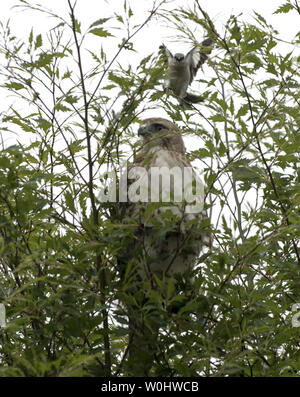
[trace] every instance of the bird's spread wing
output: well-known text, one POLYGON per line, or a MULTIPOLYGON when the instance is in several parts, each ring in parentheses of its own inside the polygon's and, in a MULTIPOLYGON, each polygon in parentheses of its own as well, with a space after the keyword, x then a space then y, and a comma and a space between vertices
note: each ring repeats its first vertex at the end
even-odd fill
POLYGON ((166 64, 169 64, 170 62, 173 58, 173 54, 168 50, 164 44, 161 44, 159 48, 159 52, 162 56, 163 59, 166 64))
POLYGON ((186 58, 190 68, 190 83, 192 82, 199 68, 208 58, 208 53, 209 55, 212 49, 211 47, 213 43, 213 39, 207 38, 198 46, 196 46, 191 50, 187 53, 186 58))

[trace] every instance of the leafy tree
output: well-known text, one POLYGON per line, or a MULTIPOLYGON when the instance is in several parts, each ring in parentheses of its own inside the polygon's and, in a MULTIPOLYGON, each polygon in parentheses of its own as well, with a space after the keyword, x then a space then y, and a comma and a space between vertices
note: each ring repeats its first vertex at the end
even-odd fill
MULTIPOLYGON (((0 376, 134 376, 128 352, 127 306, 146 318, 151 307, 155 307, 162 325, 157 343, 157 353, 151 376, 275 376, 298 375, 300 370, 299 335, 293 304, 300 302, 300 249, 299 116, 299 77, 298 59, 292 51, 283 55, 278 49, 280 41, 279 33, 260 15, 255 13, 253 23, 246 22, 239 16, 231 16, 220 33, 197 0, 191 9, 186 7, 167 9, 168 1, 155 2, 144 21, 132 27, 135 10, 125 1, 123 11, 109 18, 99 18, 84 32, 74 3, 68 0, 68 19, 23 0, 19 6, 49 14, 56 21, 46 36, 32 30, 28 38, 17 38, 9 24, 2 23, 1 55, 5 60, 1 69, 3 95, 12 94, 17 99, 1 117, 0 190, 0 300, 6 307, 7 326, 0 329, 0 376), (99 201, 99 191, 105 191, 110 180, 105 171, 119 171, 123 161, 139 147, 135 143, 135 124, 150 110, 163 111, 197 142, 188 157, 204 170, 207 208, 212 222, 213 246, 203 253, 195 270, 193 285, 179 292, 171 281, 167 295, 152 289, 148 305, 141 306, 137 293, 133 294, 129 268, 126 277, 120 277, 116 258, 120 248, 126 249, 132 233, 119 217, 117 203, 99 201), (160 80, 164 67, 156 52, 141 60, 135 50, 135 38, 154 18, 176 28, 180 39, 195 43, 194 27, 215 39, 215 48, 209 63, 210 76, 201 76, 201 86, 205 99, 203 104, 185 110, 162 92, 160 80), (110 57, 104 49, 111 40, 118 40, 118 50, 110 57), (122 55, 134 54, 140 63, 118 62, 122 55), (86 44, 91 36, 98 38, 96 51, 86 44), (8 144, 6 137, 15 133, 18 137, 13 145, 8 144), (169 310, 170 304, 181 302, 176 312, 169 310)), ((299 1, 288 0, 275 13, 300 13, 299 1)), ((291 44, 297 48, 300 42, 297 34, 291 44)))

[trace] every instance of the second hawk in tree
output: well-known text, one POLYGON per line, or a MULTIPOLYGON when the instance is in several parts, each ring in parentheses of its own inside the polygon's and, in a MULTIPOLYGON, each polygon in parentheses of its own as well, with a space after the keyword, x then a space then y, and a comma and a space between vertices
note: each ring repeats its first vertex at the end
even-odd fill
POLYGON ((188 87, 192 82, 200 66, 208 59, 208 55, 211 51, 213 42, 211 38, 207 38, 198 46, 193 47, 187 54, 177 53, 174 56, 163 43, 160 47, 160 51, 164 55, 167 66, 167 71, 165 83, 165 88, 170 89, 177 98, 181 105, 195 103, 197 103, 203 100, 202 96, 192 94, 187 92, 188 87))

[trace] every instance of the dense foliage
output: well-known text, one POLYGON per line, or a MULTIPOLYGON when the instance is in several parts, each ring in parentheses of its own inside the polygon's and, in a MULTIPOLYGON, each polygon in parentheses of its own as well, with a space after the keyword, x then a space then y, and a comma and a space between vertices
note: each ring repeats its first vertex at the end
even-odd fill
MULTIPOLYGON (((123 11, 109 18, 98 19, 84 32, 74 4, 68 0, 69 20, 21 0, 22 8, 51 13, 54 28, 44 35, 31 31, 29 37, 17 38, 9 24, 3 23, 0 47, 2 59, 2 95, 14 94, 14 101, 1 118, 0 187, 0 301, 5 305, 7 324, 0 329, 0 376, 88 376, 133 375, 128 366, 128 335, 126 309, 122 302, 130 303, 133 310, 147 318, 147 311, 156 306, 162 326, 158 343, 159 350, 152 374, 158 376, 274 376, 297 375, 300 369, 300 329, 295 319, 294 304, 300 302, 300 189, 298 165, 300 160, 299 73, 297 50, 300 44, 299 34, 279 52, 280 36, 261 15, 255 14, 253 23, 243 21, 241 16, 231 16, 221 33, 196 0, 192 8, 174 8, 165 11, 166 1, 156 3, 141 23, 131 26, 136 10, 125 1, 123 11), (119 216, 117 203, 99 202, 99 193, 110 181, 104 171, 111 170, 119 171, 123 161, 137 148, 136 137, 137 122, 149 114, 149 109, 176 122, 194 142, 188 158, 202 169, 207 188, 206 205, 212 223, 213 245, 200 256, 188 300, 179 298, 171 281, 167 294, 151 291, 148 306, 139 306, 139 297, 130 293, 130 276, 120 277, 115 255, 130 241, 131 229, 125 228, 119 216), (206 68, 207 74, 199 73, 204 102, 190 109, 181 109, 175 99, 162 93, 161 78, 164 66, 156 51, 142 60, 135 51, 135 39, 154 18, 176 28, 180 39, 196 44, 195 30, 214 39, 214 50, 206 68), (169 312, 168 307, 178 300, 182 302, 177 312, 169 312), (115 53, 106 54, 110 40, 118 45, 115 53), (95 51, 86 43, 90 37, 97 39, 95 51), (17 137, 11 145, 11 136, 17 137)), ((275 12, 284 14, 300 13, 300 6, 296 0, 289 0, 275 12)))

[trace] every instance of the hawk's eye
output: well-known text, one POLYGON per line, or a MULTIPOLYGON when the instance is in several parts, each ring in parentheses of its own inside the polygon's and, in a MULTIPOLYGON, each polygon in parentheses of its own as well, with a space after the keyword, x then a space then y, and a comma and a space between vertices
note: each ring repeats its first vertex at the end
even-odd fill
POLYGON ((165 128, 164 125, 157 123, 154 124, 155 131, 160 131, 165 128))

